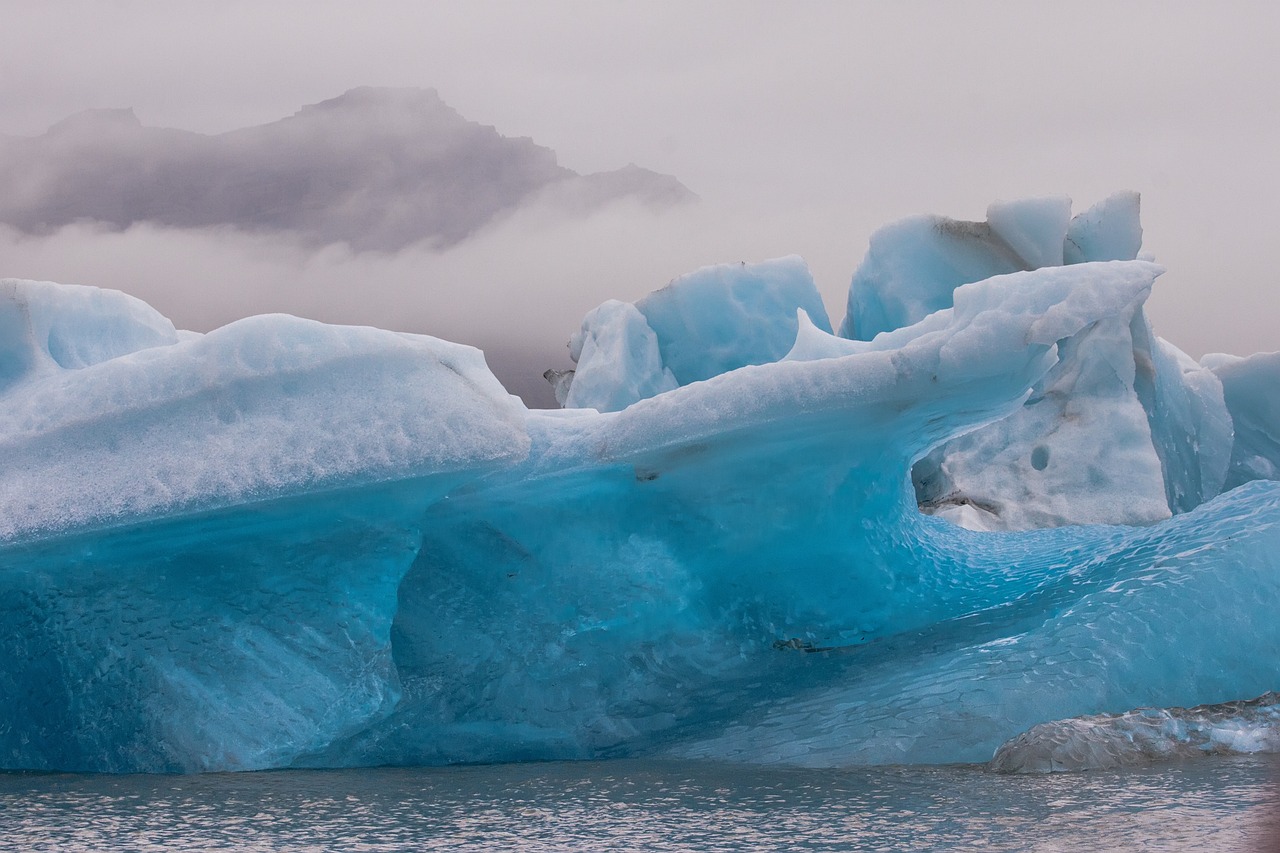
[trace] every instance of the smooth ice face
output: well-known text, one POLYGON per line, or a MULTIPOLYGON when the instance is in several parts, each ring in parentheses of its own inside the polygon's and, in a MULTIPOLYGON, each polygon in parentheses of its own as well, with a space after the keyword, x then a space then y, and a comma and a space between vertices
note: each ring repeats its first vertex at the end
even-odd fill
POLYGON ((1030 269, 1062 265, 1064 261, 1064 243, 1071 220, 1071 201, 1067 196, 994 203, 988 207, 986 220, 993 233, 1002 240, 1030 269))
POLYGON ((1146 707, 1184 707, 1263 694, 1273 682, 1280 632, 1271 612, 1280 598, 1280 483, 1251 483, 1187 513, 1147 528, 1086 527, 999 534, 964 532, 932 518, 913 534, 917 551, 930 554, 930 542, 964 563, 960 578, 982 566, 1005 567, 1000 604, 972 607, 960 615, 855 648, 808 657, 793 666, 792 683, 758 691, 722 730, 669 747, 669 754, 820 766, 877 763, 985 762, 1004 741, 1038 723, 1065 717, 1146 707))
POLYGON ((797 334, 797 310, 802 310, 818 325, 830 332, 830 322, 807 265, 797 255, 753 264, 725 264, 705 267, 681 277, 632 305, 611 300, 591 311, 570 341, 570 357, 578 364, 563 404, 567 407, 617 411, 640 399, 749 365, 776 361, 789 351, 797 334))
POLYGON ((1172 512, 1187 512, 1223 491, 1233 446, 1233 418, 1226 406, 1222 382, 1211 370, 1201 366, 1172 344, 1155 336, 1143 315, 1139 312, 1132 324, 1135 368, 1134 389, 1146 412, 1150 425, 1153 446, 1162 468, 1168 505, 1172 512))
POLYGON ((391 711, 401 692, 389 642, 399 583, 419 552, 418 517, 445 489, 432 479, 409 488, 367 487, 359 491, 307 496, 0 547, 0 767, 115 772, 183 772, 262 769, 283 766, 356 732, 391 711))
POLYGON ((171 322, 142 301, 120 292, 89 287, 3 278, 0 282, 0 394, 15 384, 61 369, 70 370, 83 368, 138 350, 176 343, 178 335, 171 322))
POLYGON ((1280 480, 1280 353, 1261 353, 1245 358, 1217 354, 1204 357, 1204 363, 1221 382, 1225 401, 1234 425, 1234 438, 1224 488, 1230 489, 1254 479, 1280 480))
POLYGON ((804 259, 795 255, 759 263, 724 264, 706 267, 680 277, 635 304, 656 334, 664 363, 682 386, 748 365, 774 362, 786 354, 796 337, 796 309, 803 309, 817 326, 829 331, 831 327, 822 301, 804 259))
POLYGON ((838 332, 841 337, 871 341, 877 334, 910 325, 934 312, 949 307, 956 287, 998 275, 1029 269, 1029 265, 986 223, 960 221, 938 216, 918 216, 883 227, 872 235, 867 255, 855 273, 849 289, 847 312, 838 332))
POLYGON ((1136 258, 1142 244, 1142 228, 1140 222, 1140 196, 1137 192, 1127 191, 1114 194, 1071 219, 1063 246, 1063 260, 1069 264, 1092 261, 1125 260, 1136 258))
POLYGON ((562 404, 568 408, 592 408, 604 412, 620 410, 639 400, 679 387, 676 379, 662 361, 657 338, 641 313, 632 304, 610 299, 584 317, 581 330, 570 339, 570 355, 577 365, 562 404))

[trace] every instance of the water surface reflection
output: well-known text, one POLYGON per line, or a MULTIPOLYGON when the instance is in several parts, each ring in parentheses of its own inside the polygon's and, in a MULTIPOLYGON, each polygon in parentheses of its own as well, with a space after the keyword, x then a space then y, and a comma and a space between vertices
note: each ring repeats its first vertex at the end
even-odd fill
POLYGON ((973 767, 906 767, 825 771, 743 767, 689 762, 620 761, 425 769, 397 768, 176 776, 94 776, 55 774, 0 774, 0 849, 20 851, 207 851, 598 850, 709 851, 748 850, 1143 850, 1274 850, 1280 758, 1208 759, 1127 771, 1013 777, 993 775, 973 767))

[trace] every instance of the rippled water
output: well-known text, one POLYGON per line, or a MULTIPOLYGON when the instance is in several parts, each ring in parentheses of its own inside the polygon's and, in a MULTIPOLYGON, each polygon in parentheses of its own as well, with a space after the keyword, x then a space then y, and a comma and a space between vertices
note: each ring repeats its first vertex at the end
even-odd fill
POLYGON ((1017 777, 997 776, 972 767, 883 768, 830 771, 748 768, 700 763, 637 761, 533 764, 433 769, 376 769, 169 776, 99 776, 0 773, 0 849, 28 851, 118 851, 683 850, 1156 850, 1271 850, 1279 837, 1269 826, 1276 811, 1280 760, 1273 758, 1208 759, 1138 770, 1017 777))

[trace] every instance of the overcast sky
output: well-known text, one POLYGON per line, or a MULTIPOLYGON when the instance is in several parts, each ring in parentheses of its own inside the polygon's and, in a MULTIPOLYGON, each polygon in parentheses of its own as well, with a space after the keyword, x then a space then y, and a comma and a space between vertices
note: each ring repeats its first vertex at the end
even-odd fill
POLYGON ((531 209, 446 252, 353 253, 340 247, 302 248, 219 229, 178 232, 144 226, 116 235, 78 226, 45 238, 0 235, 0 274, 116 286, 144 297, 182 325, 203 328, 264 309, 428 332, 493 349, 555 357, 584 312, 607 297, 634 299, 699 265, 800 253, 809 261, 836 323, 843 314, 845 289, 875 227, 916 212, 981 219, 990 200, 1067 193, 1081 210, 1117 188, 1141 191, 1147 249, 1168 267, 1149 309, 1159 333, 1190 352, 1280 350, 1280 297, 1270 257, 1280 180, 1280 12, 1274 4, 1074 3, 603 3, 40 2, 0 1, 0 134, 35 135, 76 110, 131 106, 144 124, 213 133, 270 122, 359 85, 432 87, 463 116, 554 149, 562 165, 585 174, 633 163, 676 176, 703 201, 665 214, 623 203, 580 220, 531 209))

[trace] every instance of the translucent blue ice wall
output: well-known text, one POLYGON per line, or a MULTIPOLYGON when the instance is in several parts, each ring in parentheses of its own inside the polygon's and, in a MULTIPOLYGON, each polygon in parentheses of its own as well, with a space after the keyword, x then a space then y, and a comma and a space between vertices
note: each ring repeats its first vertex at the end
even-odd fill
MULTIPOLYGON (((1080 714, 1251 697, 1275 686, 1280 648, 1280 484, 1251 482, 1192 511, 1148 527, 1072 527, 1016 533, 973 533, 919 513, 908 471, 932 446, 1013 412, 1059 359, 1060 343, 1142 301, 1160 268, 1131 261, 1066 265, 994 277, 956 289, 952 306, 870 341, 846 341, 804 322, 789 358, 698 380, 605 415, 591 410, 529 412, 497 385, 474 350, 426 338, 266 316, 200 336, 178 336, 78 367, 46 363, 40 335, 27 336, 31 364, 0 397, 0 763, 2 768, 176 771, 663 755, 813 765, 986 760, 1001 742, 1036 723, 1080 714)), ((20 307, 46 298, 40 286, 17 283, 9 292, 20 307)), ((144 305, 122 302, 124 314, 149 323, 144 305)))

